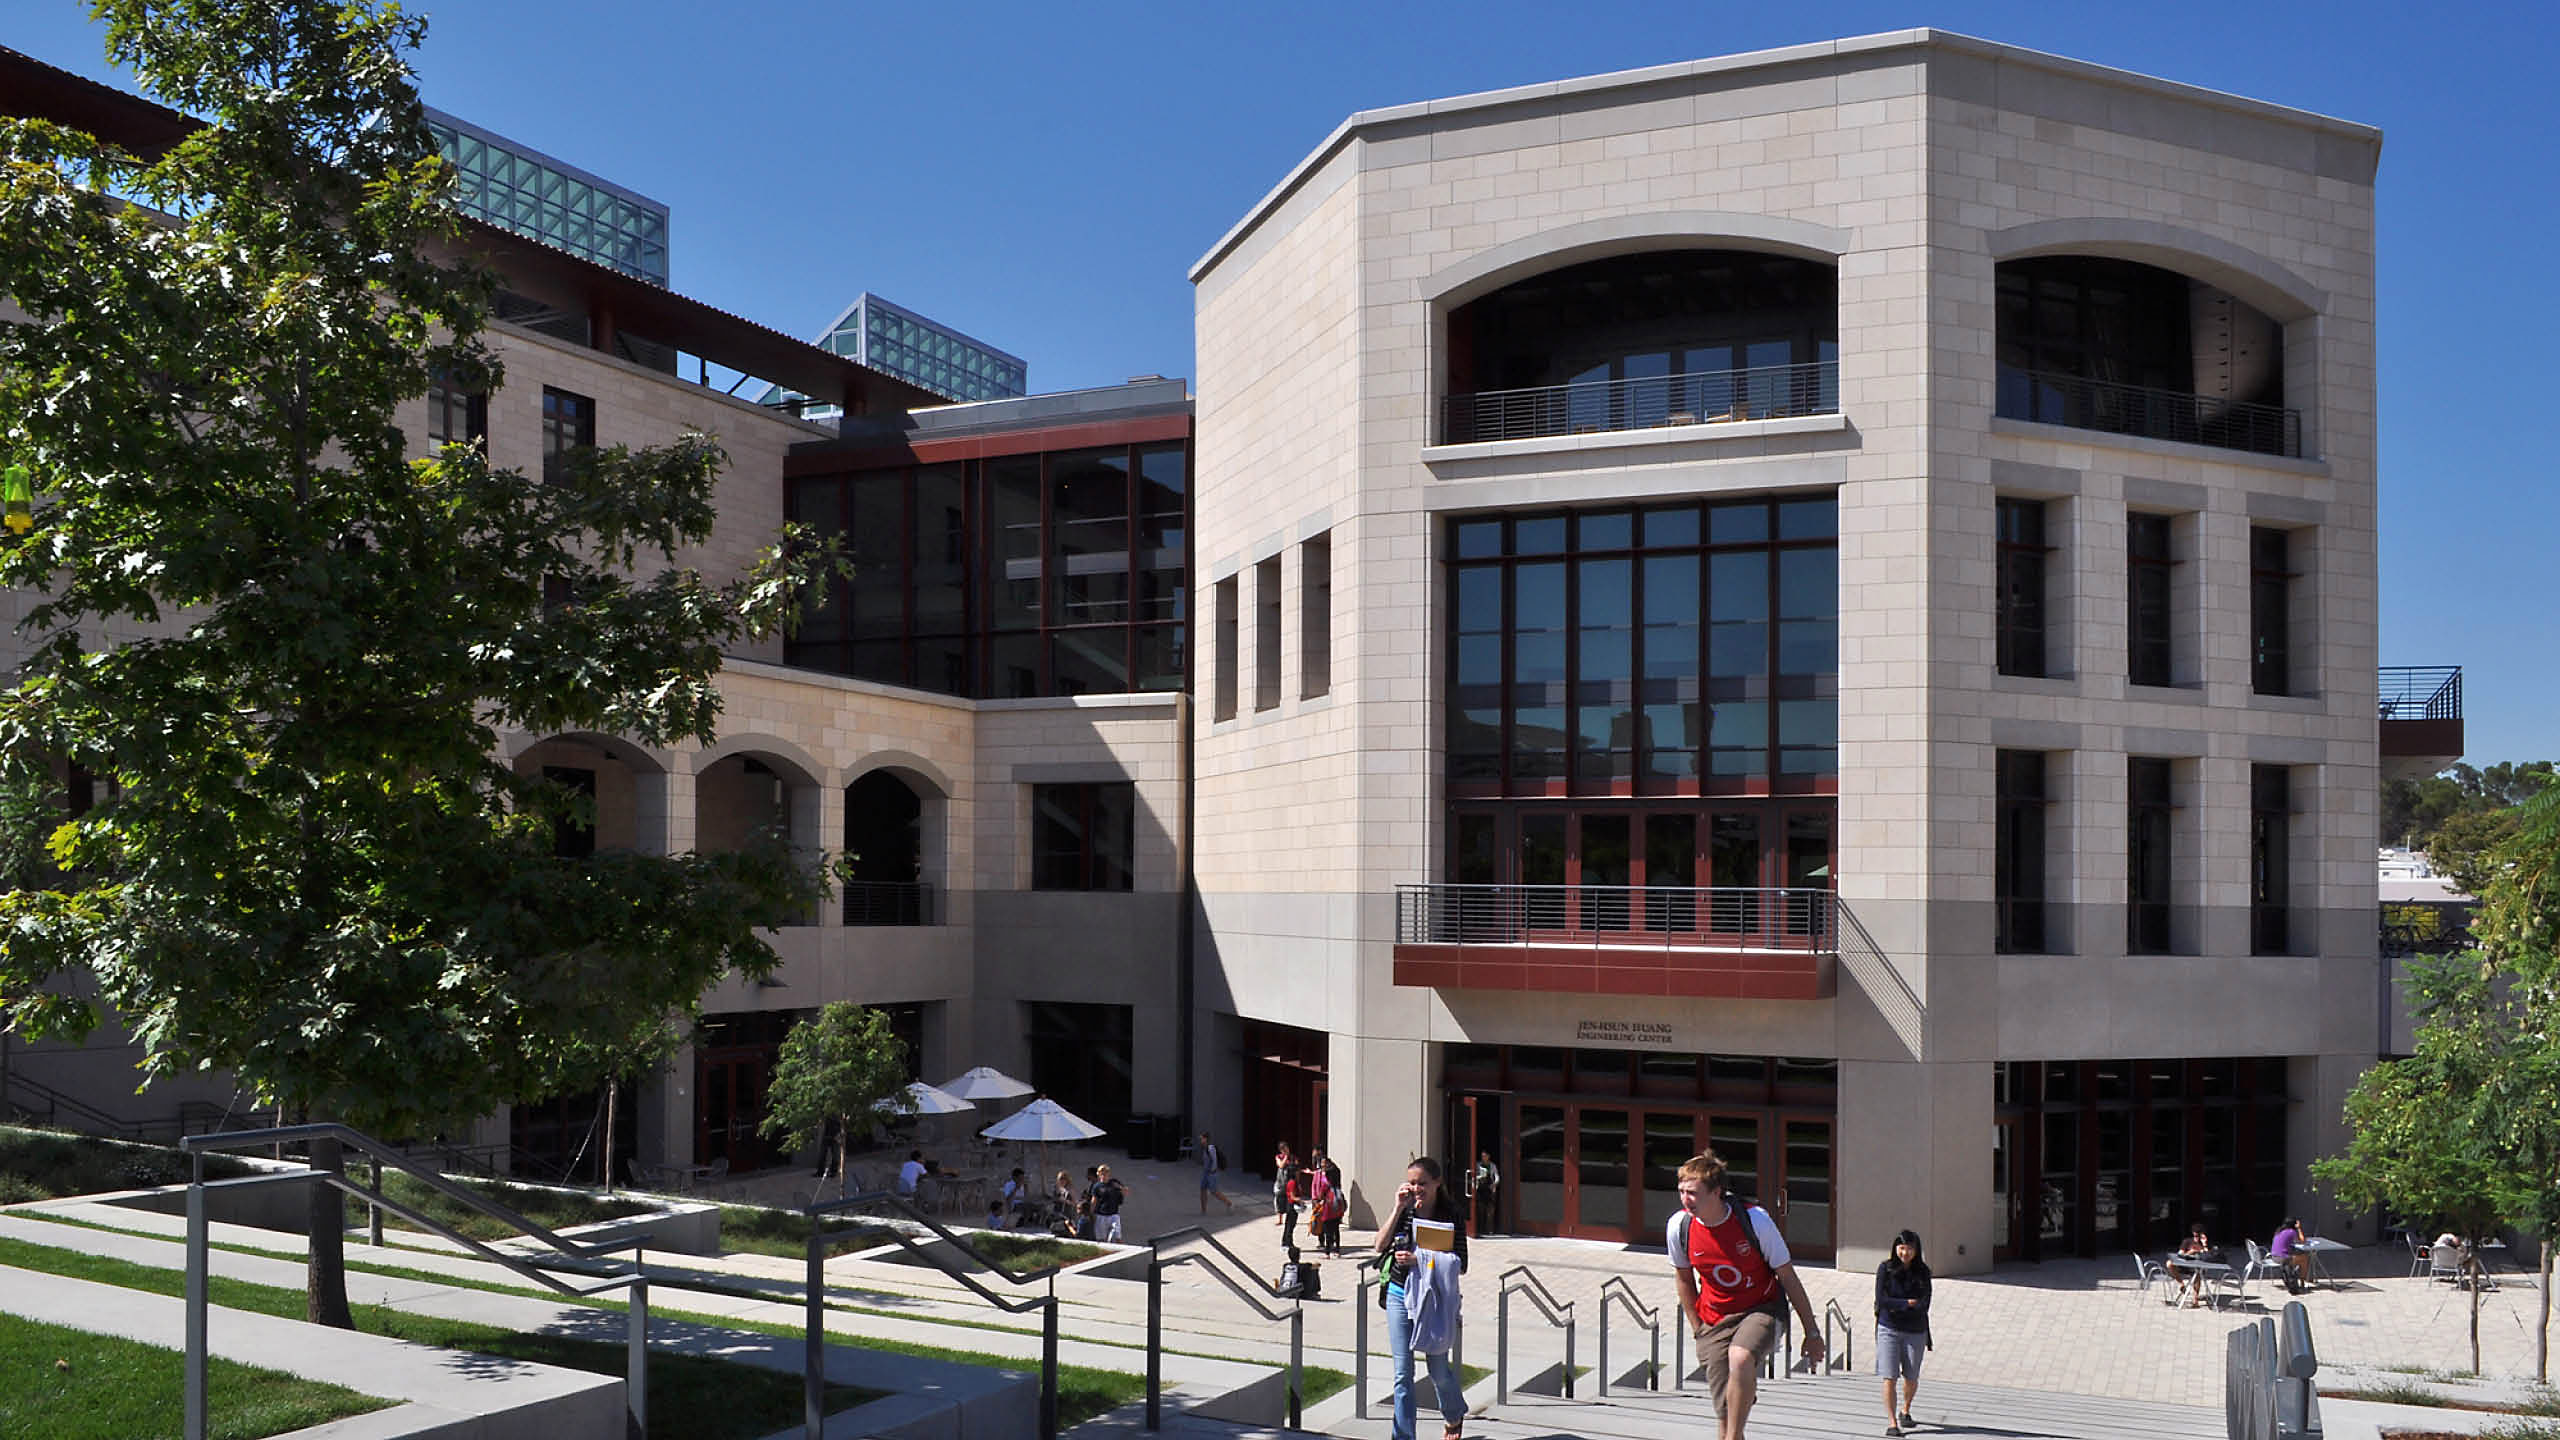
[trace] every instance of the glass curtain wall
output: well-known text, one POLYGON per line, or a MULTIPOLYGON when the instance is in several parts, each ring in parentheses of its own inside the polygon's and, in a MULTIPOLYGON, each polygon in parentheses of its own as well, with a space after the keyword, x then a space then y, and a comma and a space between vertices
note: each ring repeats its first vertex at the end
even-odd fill
POLYGON ((1188 446, 1180 442, 1013 456, 794 479, 788 493, 788 515, 823 536, 842 537, 855 566, 853 577, 824 584, 786 644, 786 664, 959 695, 1013 697, 1180 689, 1185 683, 1188 446))

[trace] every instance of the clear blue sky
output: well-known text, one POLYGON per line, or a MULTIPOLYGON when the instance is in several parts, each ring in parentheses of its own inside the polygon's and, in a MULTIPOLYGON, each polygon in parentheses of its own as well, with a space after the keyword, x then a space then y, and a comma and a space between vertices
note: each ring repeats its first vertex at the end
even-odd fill
MULTIPOLYGON (((667 0, 457 0, 421 6, 433 23, 419 66, 430 102, 671 204, 676 288, 787 331, 812 335, 866 287, 1026 358, 1042 391, 1192 371, 1190 263, 1345 115, 1357 109, 1926 23, 2380 126, 2383 662, 2465 665, 2471 760, 2559 758, 2560 657, 2545 579, 2560 568, 2560 468, 2531 429, 2559 397, 2560 7, 2544 3, 1950 3, 1929 11, 1861 2, 1765 8, 1614 3, 1100 4, 671 3, 667 0)), ((111 79, 79 0, 5 0, 0 41, 65 67, 111 79)))

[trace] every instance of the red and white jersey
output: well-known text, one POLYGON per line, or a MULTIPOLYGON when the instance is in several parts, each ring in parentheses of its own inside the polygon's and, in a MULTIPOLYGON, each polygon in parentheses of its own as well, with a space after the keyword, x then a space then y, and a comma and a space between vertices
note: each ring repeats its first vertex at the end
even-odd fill
POLYGON ((1666 1229, 1666 1247, 1675 1269, 1694 1272, 1697 1295, 1697 1318, 1709 1325, 1765 1304, 1780 1293, 1775 1271, 1793 1259, 1771 1216, 1758 1205, 1744 1207, 1728 1204, 1725 1220, 1712 1226, 1699 1222, 1684 1209, 1673 1213, 1666 1229))

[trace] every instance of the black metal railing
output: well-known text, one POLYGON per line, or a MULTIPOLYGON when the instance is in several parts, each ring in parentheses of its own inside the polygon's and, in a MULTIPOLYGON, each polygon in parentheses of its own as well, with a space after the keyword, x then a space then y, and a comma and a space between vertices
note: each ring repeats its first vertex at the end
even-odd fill
POLYGON ((848 926, 931 926, 939 923, 933 886, 922 882, 847 882, 843 883, 843 923, 848 926))
POLYGON ((2288 457, 2302 454, 2300 411, 2285 407, 2243 402, 2056 373, 2002 366, 1997 369, 1996 414, 2005 418, 2288 457))
POLYGON ((2462 697, 2462 671, 2460 666, 2381 667, 2379 671, 2379 717, 2388 720, 2450 720, 2463 718, 2462 697))
POLYGON ((1830 890, 1802 888, 1648 887, 1581 885, 1404 884, 1397 889, 1397 940, 1399 944, 1651 946, 1674 948, 1775 949, 1835 953, 1838 947, 1838 902, 1830 890))
POLYGON ((812 1203, 801 1210, 810 1226, 805 1243, 803 1370, 805 1440, 819 1440, 824 1431, 826 1251, 829 1239, 828 1217, 857 1210, 907 1222, 926 1233, 922 1240, 898 1224, 883 1229, 905 1255, 936 1269, 1000 1311, 1012 1316, 1038 1312, 1041 1318, 1040 1388, 1036 1434, 1039 1440, 1054 1440, 1058 1433, 1059 1310, 1056 1291, 1057 1263, 1019 1272, 974 1247, 967 1236, 952 1230, 895 1192, 873 1190, 812 1203), (1046 1293, 1012 1299, 990 1288, 947 1252, 956 1252, 1011 1286, 1023 1288, 1045 1282, 1046 1293))
POLYGON ((1838 412, 1838 362, 1827 361, 1450 395, 1442 402, 1442 444, 1453 444, 1830 414, 1838 412))
MULTIPOLYGON (((1250 1264, 1218 1240, 1205 1226, 1188 1226, 1150 1238, 1147 1277, 1147 1364, 1144 1427, 1150 1434, 1162 1429, 1162 1289, 1164 1272, 1180 1265, 1197 1265, 1268 1323, 1286 1323, 1289 1330, 1289 1356, 1284 1404, 1285 1429, 1296 1432, 1303 1428, 1304 1311, 1302 1298, 1294 1289, 1286 1291, 1260 1277, 1250 1264), (1166 1245, 1193 1240, 1207 1247, 1206 1252, 1197 1250, 1166 1256, 1166 1245), (1286 1310, 1264 1304, 1255 1292, 1288 1303, 1286 1310)), ((1366 1306, 1359 1311, 1365 1322, 1366 1306)))
POLYGON ((325 1184, 370 1206, 372 1244, 382 1245, 382 1214, 387 1211, 414 1227, 564 1296, 591 1297, 614 1289, 627 1291, 625 1434, 647 1440, 649 1281, 645 1266, 646 1233, 595 1243, 573 1242, 489 1196, 420 1166, 391 1146, 348 1127, 330 1122, 181 1137, 178 1147, 191 1159, 193 1174, 186 1196, 182 1433, 186 1440, 203 1440, 210 1431, 208 1372, 210 1352, 210 1195, 286 1185, 325 1184), (551 1256, 529 1256, 499 1249, 454 1230, 419 1207, 386 1192, 384 1171, 401 1170, 420 1186, 546 1246, 551 1256), (308 1168, 208 1181, 204 1159, 211 1152, 262 1149, 307 1149, 308 1168), (368 1162, 367 1179, 355 1180, 343 1161, 349 1151, 368 1162), (598 1265, 628 1252, 627 1271, 598 1265), (593 1283, 574 1283, 562 1273, 593 1283))
POLYGON ((2457 901, 2385 901, 2379 907, 2379 952, 2383 959, 2396 959, 2419 955, 2455 955, 2478 947, 2472 928, 2479 908, 2476 900, 2457 901))

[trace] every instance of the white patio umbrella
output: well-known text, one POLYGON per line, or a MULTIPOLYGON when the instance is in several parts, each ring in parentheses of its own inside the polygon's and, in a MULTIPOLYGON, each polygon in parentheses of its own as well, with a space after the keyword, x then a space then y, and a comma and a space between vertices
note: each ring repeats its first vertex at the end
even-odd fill
POLYGON ((936 1088, 952 1096, 972 1102, 993 1099, 1012 1098, 1035 1093, 1033 1087, 1010 1077, 991 1067, 978 1066, 936 1088))
POLYGON ((1044 1149, 1049 1142, 1091 1139, 1106 1133, 1103 1129, 1086 1121, 1049 1099, 1039 1097, 1012 1115, 979 1131, 986 1138, 1015 1142, 1036 1142, 1040 1147, 1039 1173, 1035 1193, 1047 1194, 1050 1181, 1044 1149))
MULTIPOLYGON (((918 1080, 903 1088, 909 1102, 905 1112, 921 1116, 952 1114, 977 1108, 972 1101, 918 1080)), ((882 1100, 878 1107, 885 1111, 895 1109, 894 1100, 882 1100)))

